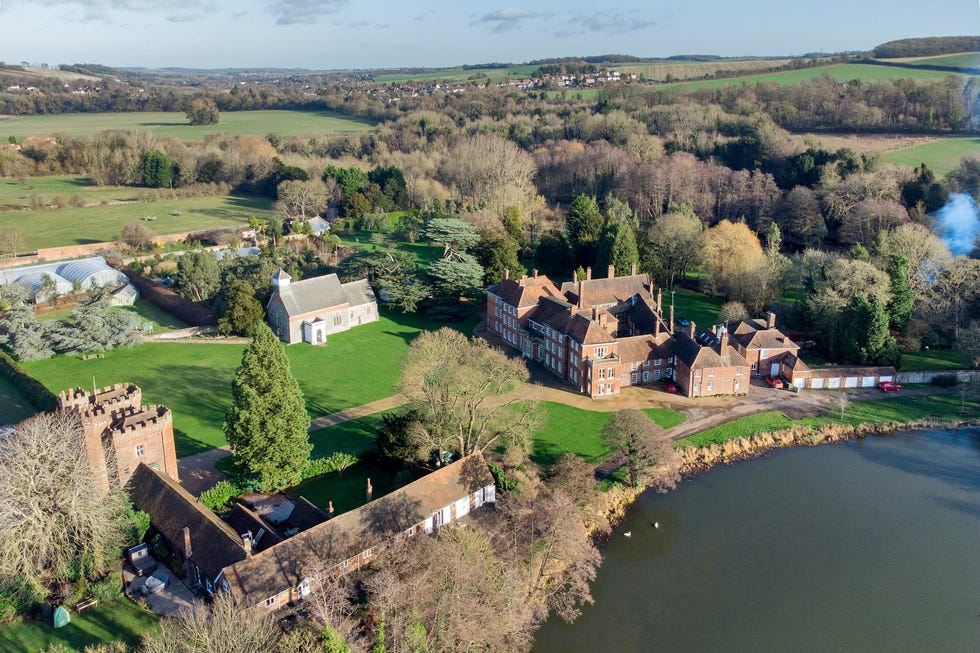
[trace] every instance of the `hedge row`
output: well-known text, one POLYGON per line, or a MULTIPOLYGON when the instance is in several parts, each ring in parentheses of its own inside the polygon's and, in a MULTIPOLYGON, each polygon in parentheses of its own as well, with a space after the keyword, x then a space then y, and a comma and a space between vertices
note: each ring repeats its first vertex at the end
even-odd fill
POLYGON ((10 382, 36 410, 48 412, 56 410, 58 406, 57 397, 40 382, 25 372, 16 361, 4 352, 0 350, 0 376, 10 382))
POLYGON ((132 284, 141 292, 141 297, 147 300, 155 306, 190 325, 202 327, 215 325, 217 321, 213 311, 204 302, 194 302, 183 297, 171 290, 128 269, 122 270, 132 284))

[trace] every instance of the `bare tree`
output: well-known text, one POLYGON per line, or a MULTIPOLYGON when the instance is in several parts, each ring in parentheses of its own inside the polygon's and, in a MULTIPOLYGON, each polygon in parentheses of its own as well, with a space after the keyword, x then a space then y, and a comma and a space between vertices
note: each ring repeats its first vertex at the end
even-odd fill
MULTIPOLYGON (((45 413, 20 423, 15 432, 4 436, 0 444, 0 576, 18 579, 40 590, 47 584, 72 577, 80 572, 89 576, 101 573, 117 558, 126 538, 125 522, 126 500, 119 488, 105 489, 87 462, 83 437, 78 422, 62 413, 45 413)), ((107 460, 111 479, 114 460, 107 460)))
POLYGON ((276 207, 282 218, 288 218, 298 215, 304 220, 309 215, 313 216, 318 215, 326 209, 330 198, 326 186, 323 181, 314 179, 309 181, 289 180, 280 183, 277 189, 278 200, 276 207))
POLYGON ((25 235, 19 228, 10 226, 0 229, 0 257, 5 256, 16 256, 17 254, 25 251, 27 247, 27 241, 25 235))
POLYGON ((835 396, 832 404, 835 409, 839 409, 840 417, 842 420, 846 411, 850 404, 850 400, 846 392, 842 391, 835 396))
POLYGON ((413 341, 403 363, 402 390, 422 412, 425 419, 417 423, 413 435, 428 451, 437 451, 439 461, 445 451, 453 451, 461 456, 484 451, 500 444, 524 443, 532 426, 535 405, 518 395, 506 400, 499 397, 527 380, 529 372, 523 363, 490 346, 482 339, 469 340, 462 334, 447 327, 433 332, 424 332, 413 341))
POLYGON ((130 247, 137 250, 142 250, 148 248, 152 241, 154 234, 148 227, 140 222, 131 222, 124 227, 121 234, 121 239, 130 247))
POLYGON ((161 631, 144 634, 140 649, 140 653, 254 653, 259 651, 278 652, 282 634, 272 613, 263 613, 238 604, 228 594, 218 593, 210 606, 197 601, 191 608, 180 611, 176 617, 161 620, 161 631))
POLYGON ((616 452, 624 457, 628 480, 631 486, 638 487, 648 482, 662 492, 672 488, 679 482, 681 460, 670 439, 663 437, 661 428, 645 412, 638 410, 623 410, 614 413, 604 431, 604 438, 616 452))

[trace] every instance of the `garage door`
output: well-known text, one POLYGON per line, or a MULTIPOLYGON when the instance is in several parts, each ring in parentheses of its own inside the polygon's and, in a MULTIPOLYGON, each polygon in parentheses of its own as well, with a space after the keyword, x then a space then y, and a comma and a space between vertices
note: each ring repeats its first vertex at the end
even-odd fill
POLYGON ((890 375, 884 375, 879 378, 879 381, 884 382, 890 382, 894 380, 892 376, 890 375))
POLYGON ((821 378, 815 378, 811 380, 811 389, 821 389, 825 387, 824 382, 825 384, 825 379, 821 378))
POLYGON ((858 385, 858 377, 845 377, 844 388, 856 388, 858 385))
POLYGON ((841 379, 838 377, 828 379, 828 383, 827 387, 833 389, 841 387, 841 379))
POLYGON ((862 378, 861 383, 862 387, 874 387, 875 383, 875 376, 866 376, 862 378))

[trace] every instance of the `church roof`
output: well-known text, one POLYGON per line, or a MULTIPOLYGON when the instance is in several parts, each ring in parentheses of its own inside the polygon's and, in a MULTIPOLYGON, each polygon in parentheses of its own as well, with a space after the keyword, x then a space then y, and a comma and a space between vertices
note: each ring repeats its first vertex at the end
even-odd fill
MULTIPOLYGON (((366 278, 342 284, 335 273, 276 286, 273 296, 273 300, 277 297, 281 300, 289 316, 296 316, 344 306, 359 306, 376 302, 374 293, 366 278)), ((275 278, 288 281, 291 277, 280 269, 275 278)))

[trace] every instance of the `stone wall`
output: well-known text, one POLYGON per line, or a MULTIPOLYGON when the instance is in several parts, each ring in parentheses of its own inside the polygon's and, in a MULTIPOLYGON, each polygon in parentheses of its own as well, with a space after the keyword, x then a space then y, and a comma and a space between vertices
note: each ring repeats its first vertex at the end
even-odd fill
POLYGON ((934 378, 944 376, 955 375, 959 383, 970 383, 980 381, 980 370, 970 370, 962 369, 960 370, 926 371, 904 372, 898 372, 895 379, 900 383, 930 383, 934 378))
MULTIPOLYGON (((49 248, 40 248, 34 255, 5 258, 0 259, 0 269, 18 266, 23 266, 90 256, 108 251, 129 249, 127 245, 121 241, 111 241, 49 248)), ((176 234, 158 235, 153 237, 153 242, 160 243, 178 242, 184 240, 193 232, 185 232, 176 234)))

